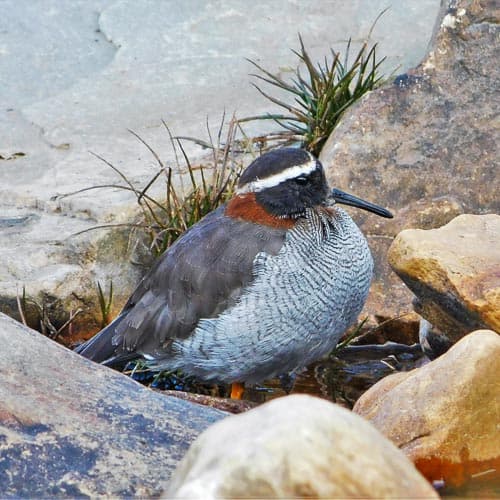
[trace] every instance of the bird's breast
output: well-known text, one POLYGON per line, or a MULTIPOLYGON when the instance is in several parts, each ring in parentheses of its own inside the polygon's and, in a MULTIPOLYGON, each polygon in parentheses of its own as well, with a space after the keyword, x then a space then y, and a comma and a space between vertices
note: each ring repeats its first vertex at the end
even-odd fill
POLYGON ((280 373, 286 373, 306 365, 324 355, 334 347, 342 334, 356 319, 366 299, 372 275, 373 262, 365 238, 350 217, 341 208, 310 210, 287 232, 285 242, 277 255, 260 252, 254 259, 254 279, 243 291, 236 303, 215 318, 201 320, 196 329, 185 344, 177 346, 190 370, 201 377, 228 380, 260 381, 280 373))

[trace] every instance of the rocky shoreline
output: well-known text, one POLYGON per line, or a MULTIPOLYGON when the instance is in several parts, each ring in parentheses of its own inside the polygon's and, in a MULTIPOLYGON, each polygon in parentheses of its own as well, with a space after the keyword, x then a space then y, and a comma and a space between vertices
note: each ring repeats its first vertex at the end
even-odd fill
MULTIPOLYGON (((499 103, 500 71, 496 59, 500 14, 494 1, 443 1, 428 54, 420 65, 396 78, 395 82, 371 93, 346 114, 320 154, 331 184, 387 206, 398 215, 389 223, 356 214, 360 226, 368 238, 376 263, 376 275, 365 311, 372 325, 384 325, 387 319, 400 318, 379 334, 387 341, 396 330, 412 342, 417 339, 427 357, 419 368, 385 377, 359 397, 352 412, 323 399, 304 395, 285 396, 253 408, 226 406, 227 412, 208 407, 202 399, 185 401, 153 391, 116 372, 92 363, 0 312, 0 488, 0 494, 7 497, 205 497, 311 497, 438 498, 455 488, 480 483, 488 496, 500 495, 500 437, 498 431, 498 402, 500 398, 500 220, 498 162, 498 129, 493 126, 499 103)), ((124 272, 125 266, 116 262, 112 241, 93 241, 112 273, 124 272)), ((80 264, 65 259, 66 268, 50 275, 57 292, 68 295, 64 281, 80 264)), ((14 213, 6 230, 23 234, 29 221, 14 213)), ((14 295, 3 303, 8 313, 16 309, 14 295)), ((42 217, 55 217, 48 211, 42 217)))

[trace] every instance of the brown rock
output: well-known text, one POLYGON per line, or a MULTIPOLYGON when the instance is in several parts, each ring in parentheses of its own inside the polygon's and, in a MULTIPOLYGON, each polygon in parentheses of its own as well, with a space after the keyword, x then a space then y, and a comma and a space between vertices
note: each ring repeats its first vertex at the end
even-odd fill
POLYGON ((226 416, 226 413, 155 393, 121 374, 89 361, 5 316, 0 315, 0 497, 30 498, 97 497, 148 497, 161 494, 161 482, 168 477, 195 437, 210 424, 226 416))
POLYGON ((295 395, 276 399, 246 413, 230 417, 210 428, 197 439, 175 472, 166 492, 168 498, 354 498, 438 498, 431 486, 421 477, 407 458, 394 446, 365 421, 347 410, 321 399, 303 395, 295 395))
POLYGON ((152 389, 165 396, 174 397, 197 404, 210 407, 215 409, 234 414, 241 413, 253 408, 258 405, 255 402, 242 399, 232 399, 228 397, 218 397, 207 395, 174 390, 162 390, 152 389))
POLYGON ((458 342, 443 356, 416 370, 387 377, 368 390, 356 403, 354 411, 368 420, 397 445, 429 480, 444 479, 447 484, 458 485, 477 475, 498 479, 500 467, 500 441, 498 405, 500 398, 500 336, 490 330, 481 330, 470 334, 458 342))
POLYGON ((390 247, 388 257, 391 266, 418 298, 417 311, 431 323, 447 334, 452 341, 457 339, 477 328, 490 328, 500 333, 500 215, 461 215, 440 229, 426 230, 411 229, 401 232, 390 247))
POLYGON ((320 156, 331 184, 388 207, 397 215, 394 221, 386 221, 374 216, 352 211, 368 238, 376 260, 375 281, 364 313, 381 316, 381 321, 410 311, 411 296, 397 277, 391 274, 386 262, 386 252, 392 240, 399 231, 406 228, 432 228, 441 226, 463 211, 475 213, 500 212, 498 150, 498 129, 494 126, 499 106, 500 67, 498 63, 499 9, 496 0, 459 0, 455 2, 443 1, 428 55, 417 68, 397 78, 394 83, 371 93, 343 117, 342 122, 329 139, 320 156))

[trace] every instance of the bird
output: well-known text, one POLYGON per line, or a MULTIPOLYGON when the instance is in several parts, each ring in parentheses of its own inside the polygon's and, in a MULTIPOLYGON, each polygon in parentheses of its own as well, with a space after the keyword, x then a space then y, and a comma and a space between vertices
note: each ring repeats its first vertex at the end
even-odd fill
POLYGON ((179 370, 201 381, 232 384, 232 397, 241 397, 245 384, 256 384, 277 377, 293 377, 311 363, 323 357, 334 348, 343 334, 356 320, 366 300, 373 274, 373 260, 365 237, 348 213, 337 205, 344 204, 363 209, 388 219, 393 215, 385 208, 329 186, 321 162, 304 148, 284 147, 261 154, 240 174, 234 194, 229 201, 211 212, 181 235, 162 255, 145 275, 115 320, 75 350, 84 357, 112 367, 140 357, 151 367, 158 370, 179 370))

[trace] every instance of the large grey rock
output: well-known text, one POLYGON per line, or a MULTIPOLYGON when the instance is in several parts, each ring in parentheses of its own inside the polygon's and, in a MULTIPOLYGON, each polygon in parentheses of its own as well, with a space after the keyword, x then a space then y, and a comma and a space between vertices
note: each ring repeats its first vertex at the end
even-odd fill
POLYGON ((113 497, 149 497, 161 493, 161 482, 166 480, 195 437, 210 424, 224 417, 226 413, 173 398, 162 396, 107 368, 88 361, 0 313, 0 497, 32 498, 100 496, 113 497))
POLYGON ((303 395, 296 395, 276 399, 246 413, 231 417, 213 426, 202 434, 192 446, 174 474, 166 492, 166 498, 403 498, 439 498, 432 488, 417 472, 405 455, 381 435, 365 421, 347 410, 321 399, 303 395))
POLYGON ((390 222, 377 217, 353 212, 368 237, 375 254, 377 276, 364 313, 378 315, 382 321, 410 311, 411 294, 390 270, 386 257, 387 250, 394 237, 404 228, 428 229, 441 226, 460 213, 499 213, 500 207, 498 112, 500 101, 500 68, 498 64, 499 9, 497 1, 443 0, 429 52, 420 65, 398 78, 395 82, 366 96, 351 112, 347 112, 320 155, 331 183, 393 209, 397 217, 390 222))
MULTIPOLYGON (((297 32, 301 33, 315 58, 322 58, 332 46, 342 50, 349 35, 359 44, 386 2, 367 0, 298 3, 285 0, 251 3, 244 0, 150 2, 146 0, 49 0, 33 2, 2 0, 0 20, 0 87, 2 91, 0 118, 0 260, 2 267, 0 283, 0 309, 15 315, 16 290, 26 284, 27 294, 38 299, 45 295, 47 306, 61 322, 60 311, 81 308, 92 311, 88 316, 80 315, 80 322, 97 329, 95 280, 108 287, 113 278, 116 309, 124 302, 142 271, 128 262, 138 235, 123 228, 110 233, 99 230, 79 236, 71 235, 99 224, 130 222, 136 212, 134 196, 120 189, 92 190, 68 198, 54 199, 57 195, 92 186, 120 182, 118 175, 89 153, 89 149, 103 156, 142 187, 156 170, 154 160, 144 147, 126 131, 129 127, 142 135, 170 163, 174 157, 160 119, 164 119, 176 134, 203 137, 206 116, 215 127, 224 109, 242 116, 269 111, 269 104, 248 84, 253 67, 244 58, 250 57, 271 70, 284 70, 297 62, 289 49, 298 47, 297 32)), ((387 68, 413 66, 423 55, 439 0, 411 1, 396 2, 378 23, 372 38, 380 42, 380 55, 388 55, 387 68)))

